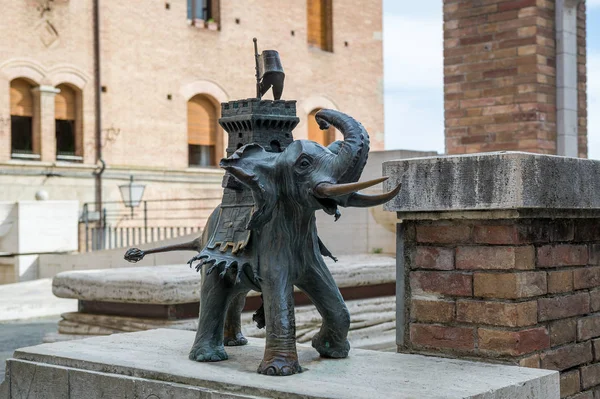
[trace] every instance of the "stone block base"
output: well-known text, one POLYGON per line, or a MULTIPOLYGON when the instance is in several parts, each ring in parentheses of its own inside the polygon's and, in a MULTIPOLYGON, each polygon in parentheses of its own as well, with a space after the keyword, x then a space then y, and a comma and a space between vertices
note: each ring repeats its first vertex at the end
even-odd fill
POLYGON ((376 397, 403 398, 542 399, 559 399, 559 381, 557 372, 416 355, 387 353, 353 349, 349 358, 341 360, 322 359, 314 349, 305 345, 298 345, 299 360, 305 371, 298 375, 286 377, 270 377, 257 374, 256 369, 264 352, 264 340, 250 339, 248 345, 243 347, 228 347, 229 361, 214 363, 199 363, 188 360, 187 355, 194 338, 194 332, 178 330, 159 329, 36 346, 17 350, 7 365, 7 377, 0 390, 11 398, 31 397, 60 399, 67 398, 196 398, 224 399, 241 398, 370 398, 376 397))

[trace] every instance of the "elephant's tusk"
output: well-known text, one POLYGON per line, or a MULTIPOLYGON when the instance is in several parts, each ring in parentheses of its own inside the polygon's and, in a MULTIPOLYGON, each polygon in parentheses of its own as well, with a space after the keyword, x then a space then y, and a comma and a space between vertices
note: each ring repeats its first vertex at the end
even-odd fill
POLYGON ((352 194, 345 205, 347 207, 368 207, 375 206, 383 204, 387 202, 396 196, 399 192, 401 188, 401 183, 396 188, 390 192, 376 195, 368 195, 357 193, 352 194))
POLYGON ((360 182, 341 184, 321 183, 316 186, 313 190, 314 195, 319 198, 326 198, 337 197, 354 193, 363 189, 373 186, 382 182, 389 178, 385 176, 380 178, 375 179, 364 182, 360 182))

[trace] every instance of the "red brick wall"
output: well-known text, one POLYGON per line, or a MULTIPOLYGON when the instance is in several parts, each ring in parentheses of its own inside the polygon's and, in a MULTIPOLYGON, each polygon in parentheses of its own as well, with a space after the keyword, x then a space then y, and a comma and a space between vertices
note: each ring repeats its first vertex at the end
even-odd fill
POLYGON ((498 360, 529 367, 539 367, 561 371, 561 397, 570 397, 580 392, 587 392, 581 398, 591 398, 595 389, 600 396, 600 219, 519 219, 515 220, 427 221, 405 221, 404 235, 407 296, 406 309, 406 345, 401 350, 498 360))
MULTIPOLYGON (((446 150, 448 154, 470 153, 503 150, 517 150, 550 154, 556 154, 556 94, 555 27, 554 0, 488 0, 481 2, 461 0, 444 0, 444 40, 445 124, 446 150)), ((586 133, 585 89, 585 5, 579 11, 580 23, 580 79, 583 79, 580 94, 580 156, 587 156, 586 133)))

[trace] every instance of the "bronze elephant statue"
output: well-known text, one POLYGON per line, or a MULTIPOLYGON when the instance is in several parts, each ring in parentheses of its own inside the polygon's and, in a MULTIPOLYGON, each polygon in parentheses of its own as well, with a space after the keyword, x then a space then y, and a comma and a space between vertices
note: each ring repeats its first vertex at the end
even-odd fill
POLYGON ((312 141, 296 139, 281 152, 271 152, 256 144, 247 144, 220 162, 220 166, 251 192, 252 202, 248 214, 226 219, 244 223, 235 239, 228 241, 222 238, 224 214, 228 210, 219 205, 211 215, 201 238, 187 244, 144 251, 132 249, 127 252, 126 259, 136 261, 148 253, 182 249, 193 249, 199 252, 189 263, 198 262, 197 269, 202 271, 199 327, 189 358, 200 362, 227 360, 225 345, 242 345, 247 342, 241 331, 240 318, 247 293, 251 290, 262 292, 263 306, 254 316, 258 324, 266 326, 266 345, 263 359, 258 368, 259 373, 270 375, 289 375, 303 371, 297 357, 293 291, 295 285, 310 298, 323 318, 321 329, 312 341, 312 345, 324 358, 346 358, 351 348, 347 339, 350 317, 342 296, 322 256, 332 256, 317 235, 315 211, 322 210, 338 219, 341 215, 337 207, 367 207, 383 204, 398 194, 401 186, 381 195, 365 195, 357 191, 382 182, 385 178, 358 183, 369 153, 369 135, 362 125, 351 117, 335 110, 320 110, 315 117, 321 129, 328 129, 332 124, 345 138, 326 147, 312 141))

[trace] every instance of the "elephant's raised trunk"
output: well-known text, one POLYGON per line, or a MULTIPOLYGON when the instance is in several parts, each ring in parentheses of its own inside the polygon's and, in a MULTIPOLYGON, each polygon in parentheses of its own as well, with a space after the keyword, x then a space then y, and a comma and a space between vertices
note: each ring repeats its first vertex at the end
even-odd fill
POLYGON ((329 109, 322 109, 314 116, 321 129, 326 130, 332 125, 340 131, 344 137, 344 140, 339 147, 336 160, 333 166, 333 170, 332 177, 336 179, 336 183, 349 183, 358 181, 366 164, 369 150, 369 136, 362 124, 351 117, 341 112, 329 109))

